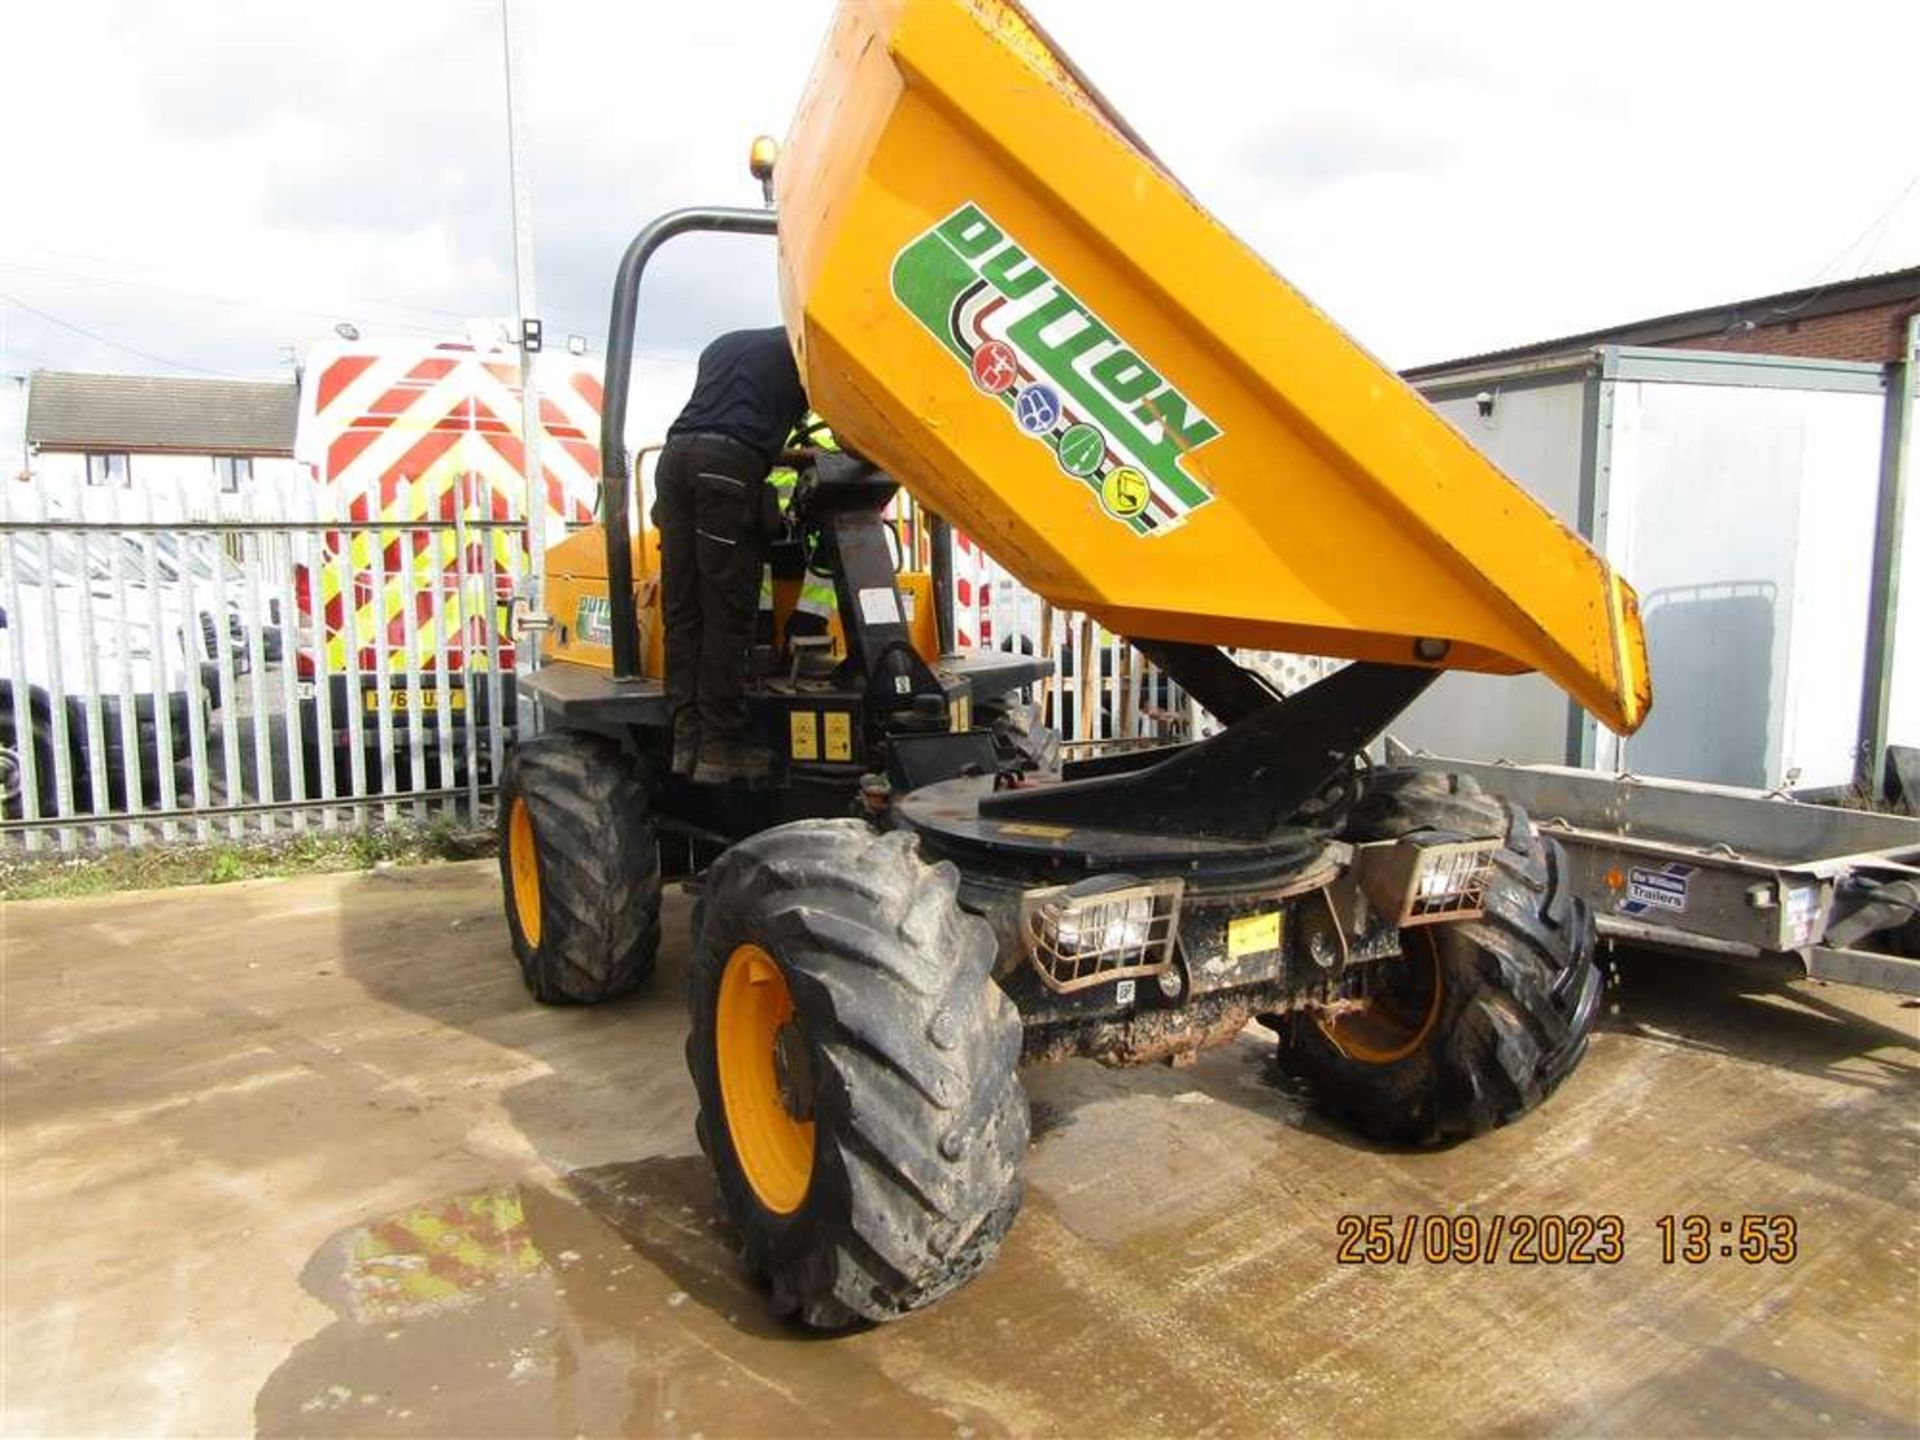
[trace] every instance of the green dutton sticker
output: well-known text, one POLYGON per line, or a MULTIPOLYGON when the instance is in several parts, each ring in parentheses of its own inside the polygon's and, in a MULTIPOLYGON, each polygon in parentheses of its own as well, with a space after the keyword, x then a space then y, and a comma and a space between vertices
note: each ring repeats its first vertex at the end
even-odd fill
POLYGON ((575 634, 580 643, 598 646, 608 646, 611 640, 611 613, 610 596, 582 596, 578 603, 575 620, 575 634))
POLYGON ((1097 472, 1106 453, 1105 439, 1094 426, 1084 423, 1076 423, 1068 428, 1060 437, 1057 444, 1057 453, 1060 464, 1068 473, 1078 477, 1087 477, 1097 472))
POLYGON ((1176 526, 1215 497, 1194 466, 1197 453, 1224 433, 1188 395, 975 204, 968 202, 906 244, 896 256, 890 276, 893 295, 968 372, 982 396, 1005 408, 1024 432, 1046 445, 1062 471, 1100 498, 1104 512, 1139 536, 1152 535, 1176 526))

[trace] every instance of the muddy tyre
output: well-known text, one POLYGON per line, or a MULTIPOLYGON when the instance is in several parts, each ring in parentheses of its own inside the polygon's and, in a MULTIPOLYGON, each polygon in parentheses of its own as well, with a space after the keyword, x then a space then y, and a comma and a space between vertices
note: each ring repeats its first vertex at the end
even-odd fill
POLYGON ((1470 778, 1420 771, 1377 773, 1349 821, 1346 838, 1357 841, 1397 838, 1426 828, 1503 837, 1482 920, 1412 928, 1402 933, 1403 955, 1379 968, 1365 1008, 1330 1020, 1302 1013, 1289 1017, 1278 1056, 1281 1068, 1304 1083, 1316 1106, 1369 1138, 1394 1144, 1433 1145, 1458 1141, 1514 1121, 1543 1102, 1583 1058, 1600 1006, 1602 978, 1594 962, 1595 929, 1587 907, 1571 890, 1559 843, 1534 831, 1523 810, 1488 796, 1470 778))
POLYGON ((644 786, 632 761, 615 741, 597 736, 565 731, 548 733, 513 748, 499 789, 499 860, 512 943, 530 994, 545 1004, 587 1004, 608 1000, 634 990, 652 974, 659 944, 661 883, 658 847, 644 786))
POLYGON ((986 923, 958 908, 954 867, 922 864, 907 833, 879 836, 861 822, 825 820, 793 823, 758 834, 727 851, 711 869, 696 915, 687 1058, 699 1099, 698 1138, 709 1156, 747 1268, 768 1285, 773 1311, 825 1330, 898 1318, 947 1294, 977 1274, 993 1258, 1022 1201, 1020 1165, 1028 1137, 1028 1106, 1016 1074, 1022 1030, 1016 1009, 989 976, 996 946, 986 923))

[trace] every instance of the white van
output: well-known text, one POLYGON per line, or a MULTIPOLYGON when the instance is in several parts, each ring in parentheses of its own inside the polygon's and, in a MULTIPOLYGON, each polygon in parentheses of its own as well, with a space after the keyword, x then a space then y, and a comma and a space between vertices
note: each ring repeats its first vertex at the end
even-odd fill
POLYGON ((203 725, 210 701, 187 638, 200 627, 188 626, 176 600, 165 604, 166 586, 156 596, 123 573, 127 619, 101 594, 99 577, 83 576, 79 548, 57 535, 43 541, 18 537, 0 548, 0 813, 11 820, 29 814, 25 796, 30 764, 41 816, 55 814, 64 771, 71 802, 65 813, 86 814, 129 807, 130 751, 140 778, 139 798, 157 800, 161 765, 172 767, 188 755, 191 707, 200 706, 203 725), (55 695, 64 697, 65 751, 63 766, 55 695), (96 759, 106 794, 95 794, 96 759), (149 618, 157 607, 162 619, 157 629, 149 618))

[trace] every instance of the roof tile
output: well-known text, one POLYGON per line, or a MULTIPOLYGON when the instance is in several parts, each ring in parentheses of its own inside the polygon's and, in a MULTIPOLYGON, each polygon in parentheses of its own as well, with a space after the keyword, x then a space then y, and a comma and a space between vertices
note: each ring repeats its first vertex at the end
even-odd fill
POLYGON ((298 396, 292 381, 251 381, 35 371, 29 381, 27 442, 38 449, 288 456, 293 454, 298 396))

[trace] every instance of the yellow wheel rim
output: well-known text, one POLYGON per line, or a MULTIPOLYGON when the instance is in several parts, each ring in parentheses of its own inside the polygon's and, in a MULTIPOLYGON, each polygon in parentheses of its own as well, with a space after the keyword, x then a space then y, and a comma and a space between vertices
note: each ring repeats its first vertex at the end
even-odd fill
POLYGON ((790 1214, 801 1206, 809 1187, 814 1155, 815 1123, 795 1118, 781 1097, 775 1050, 782 1030, 792 1019, 795 1007, 784 974, 768 952, 754 944, 743 944, 733 951, 721 976, 715 1025, 717 1068, 726 1123, 739 1164, 762 1205, 775 1214, 790 1214))
POLYGON ((1364 1064, 1381 1065, 1396 1063, 1410 1056, 1425 1043, 1438 1017, 1443 993, 1440 950, 1431 927, 1420 932, 1426 941, 1430 963, 1424 972, 1411 970, 1418 962, 1409 961, 1409 983, 1404 993, 1372 997, 1364 1008, 1317 1020, 1321 1032, 1348 1058, 1364 1064))
POLYGON ((529 946, 537 949, 541 941, 542 923, 540 880, 533 827, 524 799, 515 798, 510 809, 508 832, 508 857, 515 911, 522 934, 529 946))

